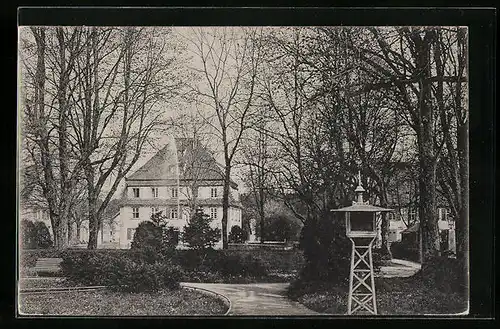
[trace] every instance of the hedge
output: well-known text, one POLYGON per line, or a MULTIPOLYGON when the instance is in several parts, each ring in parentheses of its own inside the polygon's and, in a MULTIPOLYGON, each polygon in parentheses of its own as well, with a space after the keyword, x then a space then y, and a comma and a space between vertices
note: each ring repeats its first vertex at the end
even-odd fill
POLYGON ((71 282, 80 285, 100 286, 101 285, 108 286, 115 290, 131 292, 157 291, 165 288, 172 289, 178 288, 178 282, 183 276, 182 271, 179 267, 171 264, 157 262, 155 263, 150 263, 138 260, 135 254, 95 252, 78 253, 70 252, 62 255, 63 259, 61 266, 63 275, 71 282))

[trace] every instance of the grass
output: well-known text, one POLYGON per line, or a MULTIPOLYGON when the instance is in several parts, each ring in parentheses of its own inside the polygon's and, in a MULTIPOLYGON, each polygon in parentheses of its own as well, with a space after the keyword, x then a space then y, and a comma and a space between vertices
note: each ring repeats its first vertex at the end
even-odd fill
POLYGON ((44 294, 21 294, 19 298, 19 313, 25 315, 57 315, 80 316, 121 316, 125 315, 136 316, 148 315, 157 316, 190 315, 222 315, 227 311, 227 307, 219 299, 196 292, 183 289, 171 291, 161 291, 157 293, 123 293, 107 291, 79 292, 44 294))
MULTIPOLYGON (((378 313, 381 315, 409 315, 444 314, 457 314, 465 311, 467 307, 467 298, 461 294, 454 292, 447 292, 441 291, 429 284, 415 277, 407 278, 376 278, 376 292, 378 313)), ((305 284, 294 284, 289 291, 289 296, 307 307, 320 313, 335 314, 347 314, 348 287, 333 287, 327 283, 321 282, 305 284)))
POLYGON ((42 277, 38 278, 21 278, 19 281, 19 286, 21 289, 44 288, 57 288, 62 287, 75 286, 68 282, 63 278, 51 278, 42 277))

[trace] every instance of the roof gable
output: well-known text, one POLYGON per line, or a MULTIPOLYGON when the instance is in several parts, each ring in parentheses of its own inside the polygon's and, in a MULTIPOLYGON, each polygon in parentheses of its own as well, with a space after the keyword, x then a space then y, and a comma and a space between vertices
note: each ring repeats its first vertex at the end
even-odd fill
POLYGON ((168 143, 140 168, 127 178, 128 181, 133 180, 177 180, 177 170, 179 171, 179 180, 194 180, 198 181, 207 180, 224 180, 224 174, 211 152, 198 141, 192 138, 176 138, 168 143), (177 160, 179 161, 179 168, 177 169, 177 160))

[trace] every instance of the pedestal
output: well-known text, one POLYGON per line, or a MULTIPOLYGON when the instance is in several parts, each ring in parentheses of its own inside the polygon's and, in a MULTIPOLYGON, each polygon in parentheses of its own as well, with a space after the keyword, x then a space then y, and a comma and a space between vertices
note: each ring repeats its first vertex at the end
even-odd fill
POLYGON ((349 286, 348 309, 348 313, 349 315, 357 313, 362 314, 370 314, 377 315, 377 310, 374 278, 372 254, 372 246, 376 238, 372 238, 367 241, 366 239, 356 239, 350 238, 352 245, 351 262, 349 286))

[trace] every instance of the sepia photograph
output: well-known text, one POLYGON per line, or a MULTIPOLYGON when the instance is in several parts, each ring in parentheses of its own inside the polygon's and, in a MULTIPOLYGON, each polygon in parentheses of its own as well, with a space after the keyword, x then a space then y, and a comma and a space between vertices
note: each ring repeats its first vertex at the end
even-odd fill
POLYGON ((19 25, 18 30, 18 247, 17 310, 20 317, 76 316, 80 317, 151 316, 179 317, 284 316, 376 316, 468 315, 470 311, 469 266, 469 28, 465 26, 63 26, 19 25))

